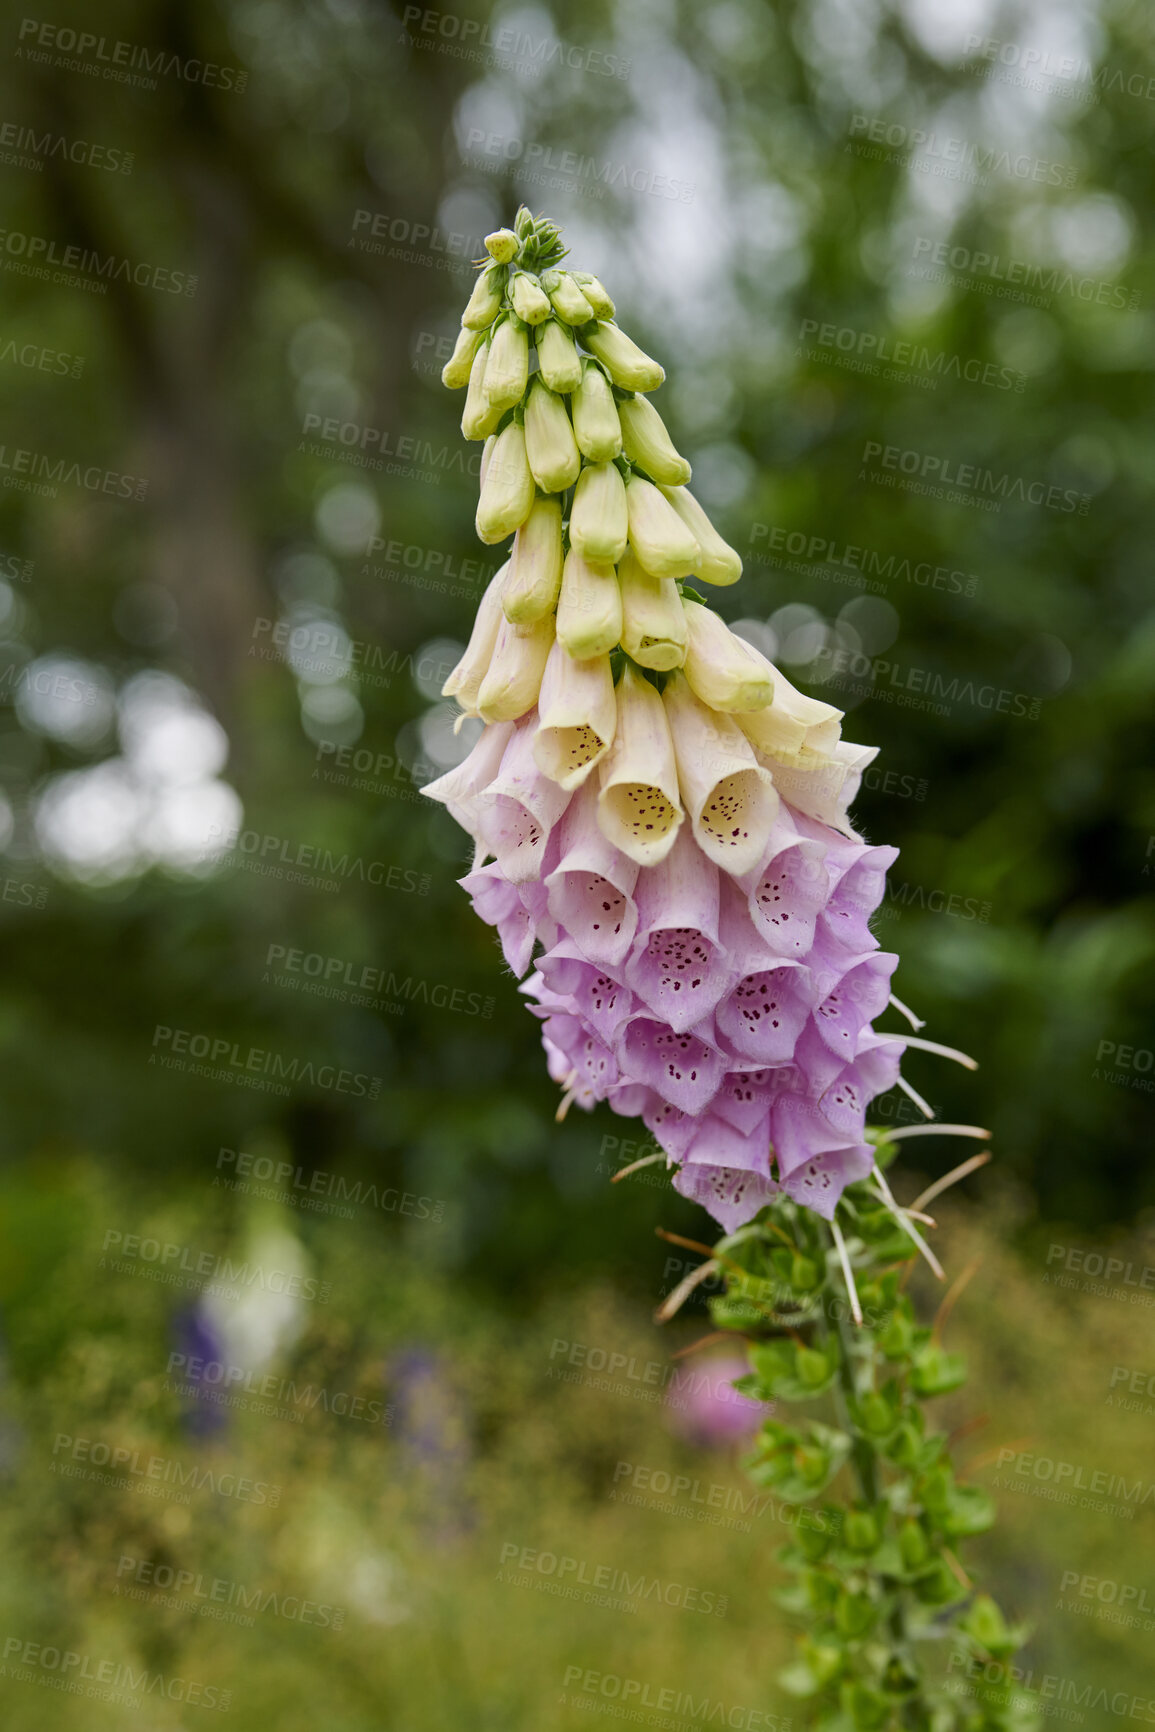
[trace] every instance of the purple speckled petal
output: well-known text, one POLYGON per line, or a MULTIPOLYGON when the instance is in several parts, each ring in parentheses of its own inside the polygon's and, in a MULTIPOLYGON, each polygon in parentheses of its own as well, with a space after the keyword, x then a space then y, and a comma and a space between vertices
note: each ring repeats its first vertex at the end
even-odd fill
POLYGON ((673 1178, 673 1186, 680 1194, 702 1205, 729 1234, 747 1222, 778 1193, 779 1187, 772 1181, 752 1172, 696 1163, 683 1166, 673 1178))
POLYGON ((828 1220, 833 1219, 837 1202, 845 1187, 867 1177, 873 1164, 873 1152, 867 1144, 856 1144, 832 1151, 809 1161, 783 1180, 783 1188, 794 1201, 811 1209, 828 1220))
POLYGON ((726 1074, 711 1104, 710 1113, 745 1136, 751 1133, 762 1123, 767 1120, 772 1097, 778 1088, 774 1073, 766 1069, 743 1072, 730 1072, 726 1074))
POLYGON ((543 1042, 550 1057, 550 1075, 572 1091, 576 1104, 587 1110, 605 1097, 610 1088, 620 1081, 618 1067, 611 1051, 574 1016, 555 1014, 546 1019, 543 1029, 543 1042), (563 1054, 560 1076, 555 1068, 552 1048, 563 1054))
POLYGON ((777 831, 771 839, 771 852, 757 869, 739 880, 747 895, 750 917, 773 955, 804 961, 813 942, 816 917, 829 896, 829 876, 824 863, 825 845, 807 838, 781 839, 782 833, 777 831))
POLYGON ((814 1025, 831 1050, 848 1062, 856 1056, 860 1031, 886 1008, 890 994, 890 980, 899 959, 894 953, 875 952, 852 965, 829 990, 814 1010, 814 1025))
POLYGON ((767 1110, 747 1128, 733 1125, 711 1110, 698 1121, 696 1132, 686 1151, 685 1164, 728 1168, 757 1174, 770 1181, 769 1115, 767 1110))
POLYGON ((717 1031, 734 1053, 767 1066, 786 1065, 792 1060, 795 1045, 810 1013, 811 987, 808 970, 796 964, 780 961, 773 967, 745 976, 718 1007, 715 1018, 717 1031))
POLYGON ((882 899, 887 871, 898 857, 898 850, 890 847, 864 847, 857 860, 843 872, 823 913, 822 920, 826 933, 840 944, 848 954, 858 955, 877 947, 877 941, 867 922, 882 899))
POLYGON ((421 791, 424 796, 444 804, 459 825, 475 838, 479 836, 479 821, 484 793, 498 775, 504 753, 513 734, 512 722, 487 725, 465 759, 447 773, 426 785, 421 791))
POLYGON ((729 987, 732 976, 731 965, 719 942, 719 869, 701 853, 689 828, 684 828, 664 861, 640 873, 635 894, 639 916, 639 931, 624 976, 653 1014, 677 1032, 688 1030, 709 1014, 729 987))
POLYGON ((632 895, 641 868, 606 840, 597 824, 597 789, 589 782, 573 796, 560 827, 560 860, 545 879, 551 916, 573 937, 588 958, 600 966, 614 967, 625 960, 637 932, 638 912, 632 895))
POLYGON ((794 1094, 781 1094, 774 1100, 771 1110, 771 1135, 779 1173, 784 1179, 811 1160, 846 1145, 847 1133, 833 1126, 818 1106, 794 1094))
POLYGON ((536 936, 535 923, 525 905, 517 887, 511 884, 498 864, 493 862, 470 873, 458 881, 471 897, 474 910, 485 923, 496 927, 505 960, 514 975, 520 979, 529 967, 536 936))
POLYGON ((647 1099, 642 1111, 643 1122, 651 1135, 671 1160, 681 1161, 696 1132, 700 1120, 676 1107, 647 1087, 647 1099))
POLYGON ((692 1115, 700 1114, 716 1092, 724 1071, 724 1061, 719 1052, 691 1030, 677 1033, 645 1013, 630 1019, 619 1032, 615 1045, 621 1071, 625 1075, 645 1082, 672 1105, 692 1115))
POLYGON ((566 1001, 573 1014, 581 1018, 586 1027, 607 1045, 611 1045, 620 1026, 627 1017, 636 1013, 638 1006, 629 988, 589 962, 571 941, 565 939, 538 960, 538 970, 550 993, 566 1001))
POLYGON ((516 725, 503 754, 500 771, 481 796, 478 823, 482 839, 514 884, 541 878, 550 833, 565 811, 571 796, 540 771, 531 751, 537 716, 535 710, 516 725))

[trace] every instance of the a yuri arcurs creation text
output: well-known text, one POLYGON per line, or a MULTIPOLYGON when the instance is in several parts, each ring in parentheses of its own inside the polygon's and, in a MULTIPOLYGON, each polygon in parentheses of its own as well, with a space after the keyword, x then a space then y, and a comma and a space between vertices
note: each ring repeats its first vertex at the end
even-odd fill
MULTIPOLYGON (((922 1405, 966 1375, 932 1328, 918 1325, 902 1279, 920 1250, 942 1275, 917 1225, 930 1217, 897 1204, 884 1173, 899 1138, 866 1127, 870 1100, 897 1084, 932 1115, 899 1068, 910 1048, 972 1062, 915 1034, 875 1028, 884 1015, 920 1024, 890 992, 897 957, 881 951, 869 925, 897 851, 862 840, 846 813, 874 751, 841 741, 841 712, 796 690, 758 650, 726 627, 705 594, 738 581, 742 565, 690 489, 691 472, 650 398, 665 373, 614 321, 614 304, 597 277, 568 269, 556 226, 521 209, 513 227, 492 234, 443 382, 466 391, 462 432, 484 442, 476 530, 483 543, 510 545, 480 604, 468 648, 443 690, 485 727, 465 761, 426 788, 475 839, 475 864, 462 881, 530 1001, 563 1102, 640 1118, 663 1153, 677 1191, 705 1206, 728 1235, 662 1309, 669 1316, 696 1280, 720 1272, 727 1282, 714 1321, 746 1336, 754 1370, 740 1387, 764 1400, 828 1402, 829 1420, 763 1426, 750 1471, 781 1498, 817 1507, 784 1559, 798 1574, 788 1604, 810 1624, 783 1687, 809 1700, 813 1726, 833 1732, 862 1728, 1028 1728, 1035 1712, 1007 1663, 1022 1641, 988 1597, 976 1594, 953 1546, 994 1519, 985 1495, 955 1482, 942 1435, 928 1432, 922 1405), (843 1471, 855 1484, 842 1505, 820 1502, 843 1471)), ((924 1126, 982 1138, 981 1129, 924 1126)))

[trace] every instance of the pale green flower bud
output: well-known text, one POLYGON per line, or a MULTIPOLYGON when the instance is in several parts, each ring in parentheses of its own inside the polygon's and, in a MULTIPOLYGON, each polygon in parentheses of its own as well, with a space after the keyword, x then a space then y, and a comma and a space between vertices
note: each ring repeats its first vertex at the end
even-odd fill
POLYGON ((533 757, 540 770, 567 791, 575 790, 610 751, 616 728, 617 704, 608 654, 580 661, 572 659, 556 640, 545 666, 538 702, 539 724, 533 740, 533 757))
POLYGON ((592 307, 571 274, 565 271, 555 269, 546 273, 542 279, 542 286, 548 296, 554 310, 567 324, 580 326, 589 322, 595 316, 592 307))
POLYGON ((621 475, 613 464, 596 464, 583 468, 576 485, 570 519, 570 542, 592 564, 616 564, 625 551, 628 533, 627 497, 621 475))
POLYGON ((544 492, 559 493, 573 485, 579 474, 581 463, 580 454, 564 402, 538 376, 531 385, 525 411, 525 430, 528 461, 536 483, 544 492))
POLYGON ((538 328, 535 335, 539 364, 542 376, 552 390, 564 394, 574 391, 581 382, 582 373, 581 364, 573 338, 569 331, 555 319, 550 319, 538 328))
POLYGON ((654 576, 677 578, 691 574, 696 570, 700 551, 696 539, 656 486, 634 474, 626 490, 629 541, 642 565, 654 576))
POLYGON ((764 671, 773 688, 773 701, 767 708, 735 716, 738 723, 759 752, 796 768, 810 769, 829 759, 839 743, 843 713, 835 707, 798 691, 784 675, 752 646, 747 646, 764 671))
POLYGON ((451 389, 460 389, 468 385, 474 360, 484 340, 484 332, 461 326, 452 355, 441 372, 442 384, 451 389))
POLYGON ((665 373, 660 364, 647 355, 614 323, 599 321, 593 331, 582 333, 582 341, 586 348, 606 366, 614 383, 624 389, 635 391, 648 391, 656 389, 664 381, 665 373))
POLYGON ((461 421, 461 430, 466 439, 475 440, 484 439, 494 432, 503 412, 490 404, 484 390, 484 382, 490 346, 483 343, 476 354, 471 371, 466 399, 461 421))
POLYGON ((538 279, 526 271, 518 271, 513 274, 510 295, 514 310, 520 318, 530 325, 538 326, 551 314, 550 300, 538 279))
POLYGON ((771 774, 758 763, 749 741, 732 717, 710 710, 695 697, 683 673, 673 673, 661 694, 674 746, 681 797, 690 816, 694 837, 707 857, 727 872, 737 875, 753 870, 764 855, 780 802, 771 774))
POLYGON ((556 636, 569 655, 578 660, 609 653, 621 640, 623 619, 621 595, 617 575, 612 564, 592 564, 572 545, 564 561, 562 587, 557 612, 556 636))
POLYGON ((516 257, 520 249, 520 243, 517 234, 507 228, 501 228, 485 237, 485 247, 495 261, 500 264, 509 263, 516 257))
POLYGON ((546 614, 539 622, 526 626, 517 626, 502 617, 492 660, 478 694, 478 712, 487 723, 517 720, 536 705, 547 659, 554 640, 554 623, 552 614, 546 614))
POLYGON ((684 600, 684 612, 689 634, 684 667, 686 679, 697 697, 711 709, 726 712, 749 712, 763 709, 774 701, 775 691, 768 664, 749 644, 732 632, 716 614, 687 596, 684 600))
POLYGON ((631 550, 627 549, 619 564, 618 573, 622 604, 622 648, 640 666, 667 672, 682 665, 687 649, 687 626, 681 598, 674 579, 653 576, 642 568, 631 550))
POLYGON ((487 461, 483 458, 483 475, 475 522, 477 537, 488 545, 500 542, 517 530, 530 514, 535 498, 535 487, 526 456, 524 429, 512 421, 495 439, 487 461))
POLYGON ((527 518, 516 532, 506 581, 502 591, 502 607, 506 618, 517 625, 532 625, 556 607, 562 580, 563 556, 561 502, 558 496, 537 496, 527 518))
POLYGON ((579 450, 591 462, 610 462, 621 453, 622 446, 622 429, 612 391, 604 372, 596 362, 587 358, 582 361, 581 381, 572 398, 573 426, 579 450))
POLYGON ((600 320, 613 320, 615 312, 615 304, 596 276, 588 273, 571 273, 595 317, 600 320))
POLYGON ((492 264, 484 269, 476 280, 461 321, 465 328, 483 330, 492 324, 501 308, 506 272, 504 267, 492 264))
POLYGON ((727 586, 737 581, 742 571, 742 558, 718 533, 701 505, 685 487, 674 487, 662 485, 660 489, 665 498, 698 541, 701 554, 693 572, 704 581, 716 586, 727 586))
POLYGON ((528 380, 528 338, 526 328, 517 318, 507 318, 499 324, 493 334, 486 366, 484 387, 487 400, 493 408, 502 411, 519 403, 524 395, 528 380))
POLYGON ((691 466, 676 450, 660 415, 646 397, 637 395, 618 403, 623 451, 630 461, 639 465, 653 481, 670 485, 681 485, 690 479, 691 466))
POLYGON ((442 696, 455 698, 465 714, 476 715, 480 689, 492 660, 503 615, 501 601, 503 587, 509 568, 508 560, 490 581, 480 602, 466 651, 442 687, 442 696))
POLYGON ((613 748, 599 769, 598 825, 606 839, 642 867, 656 865, 672 850, 683 816, 673 744, 662 698, 637 668, 627 662, 617 688, 617 723, 613 748))

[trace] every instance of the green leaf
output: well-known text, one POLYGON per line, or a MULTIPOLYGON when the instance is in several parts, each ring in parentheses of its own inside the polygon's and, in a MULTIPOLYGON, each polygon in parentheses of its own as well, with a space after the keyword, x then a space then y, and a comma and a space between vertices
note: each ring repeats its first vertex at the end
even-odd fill
POLYGON ((966 1381, 967 1369, 965 1357, 961 1354, 948 1352, 936 1344, 929 1344, 914 1355, 910 1376, 911 1385, 917 1395, 926 1398, 945 1394, 961 1386, 966 1381))
POLYGON ((845 1590, 840 1594, 835 1611, 835 1622, 839 1632, 849 1639, 861 1638, 872 1629, 877 1619, 878 1607, 869 1594, 845 1590))

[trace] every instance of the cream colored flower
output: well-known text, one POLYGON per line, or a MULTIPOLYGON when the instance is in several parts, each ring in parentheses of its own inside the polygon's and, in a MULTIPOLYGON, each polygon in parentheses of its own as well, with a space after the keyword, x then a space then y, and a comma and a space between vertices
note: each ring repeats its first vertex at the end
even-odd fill
POLYGON ((535 498, 535 489, 526 454, 524 429, 512 421, 495 439, 487 458, 483 455, 481 491, 475 521, 477 535, 487 545, 500 542, 515 531, 528 517, 535 498))
POLYGON ((470 440, 486 439, 495 430, 501 418, 502 411, 493 407, 485 394, 484 381, 489 352, 489 346, 483 343, 477 352, 473 362, 461 423, 462 434, 470 440))
POLYGON ((674 579, 654 576, 642 567, 630 548, 619 562, 618 574, 622 607, 622 646, 630 657, 641 666, 660 671, 666 671, 682 666, 687 650, 687 624, 682 601, 674 579))
POLYGON ((502 411, 521 402, 528 380, 528 337, 525 325, 518 319, 507 317, 497 327, 492 336, 485 372, 484 387, 487 400, 493 408, 502 411))
POLYGON ((723 540, 700 504, 685 487, 673 487, 662 485, 660 491, 699 543, 700 552, 694 575, 715 586, 726 586, 736 582, 742 571, 742 560, 738 553, 723 540))
POLYGON ((567 394, 575 390, 581 381, 581 363, 571 332, 556 319, 551 318, 536 329, 535 338, 541 375, 551 389, 562 394, 567 394))
POLYGON ((582 470, 576 485, 570 519, 570 544, 593 564, 617 563, 627 546, 628 522, 626 490, 618 469, 611 463, 589 465, 582 470))
POLYGON ((636 474, 631 476, 626 492, 629 542, 642 566, 655 576, 677 578, 689 575, 695 571, 699 556, 699 547, 696 539, 656 486, 636 474))
POLYGON ((570 655, 578 660, 609 653, 621 641, 623 617, 621 593, 613 564, 592 564, 572 545, 564 563, 561 593, 558 606, 556 629, 558 638, 570 655))
POLYGON ((684 665, 686 679, 697 697, 710 708, 726 712, 745 712, 761 710, 773 702, 775 690, 769 664, 744 640, 731 631, 713 611, 687 596, 683 605, 689 636, 684 665))
POLYGON ((682 800, 690 816, 696 841, 710 860, 734 876, 752 870, 762 857, 780 804, 771 774, 759 764, 748 740, 731 717, 709 709, 695 697, 683 673, 671 674, 662 695, 673 741, 682 800))
POLYGON ((595 463, 612 461, 622 452, 622 429, 611 387, 601 367, 593 360, 584 358, 581 381, 572 398, 574 434, 580 451, 588 460, 595 463))
POLYGON ((633 342, 617 325, 607 321, 599 321, 593 331, 583 332, 582 340, 586 348, 606 366, 614 383, 624 389, 635 391, 651 391, 661 385, 665 377, 664 369, 633 342))
POLYGON ((559 493, 573 485, 580 471, 581 458, 564 401, 537 376, 530 387, 524 421, 528 462, 536 483, 546 493, 559 493))
POLYGON ((691 466, 677 451, 659 413, 644 395, 635 395, 618 403, 623 451, 627 458, 639 465, 654 482, 680 486, 691 478, 691 466))
POLYGON ((443 697, 455 697, 463 712, 472 715, 478 714, 478 694, 492 660, 503 615, 502 604, 502 590, 509 568, 509 560, 500 568, 487 586, 479 605, 467 648, 441 689, 443 697))
POLYGON ((608 654, 580 661, 574 660, 556 640, 545 665, 538 702, 539 723, 533 746, 534 759, 542 772, 568 791, 579 787, 611 748, 615 732, 617 704, 608 654))
POLYGON ((662 699, 640 671, 627 663, 617 687, 617 725, 613 748, 599 769, 598 824, 605 838, 642 867, 657 864, 672 848, 683 819, 673 744, 662 699))
POLYGON ((484 331, 475 330, 462 326, 457 337, 452 355, 441 372, 442 384, 451 389, 464 388, 470 381, 474 359, 484 340, 484 331))
POLYGON ((538 495, 526 520, 516 532, 506 581, 502 593, 502 606, 506 619, 517 625, 532 625, 556 607, 562 580, 563 557, 561 503, 559 496, 538 495))
POLYGON ((554 640, 553 615, 548 614, 533 625, 519 626, 502 617, 492 659, 478 695, 478 711, 486 722, 514 721, 528 712, 536 704, 547 659, 554 640))

